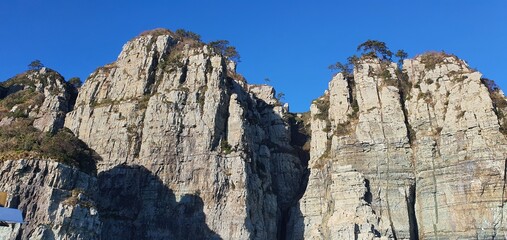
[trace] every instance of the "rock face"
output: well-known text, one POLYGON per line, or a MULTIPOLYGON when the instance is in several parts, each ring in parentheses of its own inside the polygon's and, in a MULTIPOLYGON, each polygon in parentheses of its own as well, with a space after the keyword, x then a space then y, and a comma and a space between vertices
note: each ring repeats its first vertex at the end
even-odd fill
POLYGON ((0 235, 12 239, 502 239, 507 237, 506 176, 507 160, 507 102, 502 92, 493 84, 456 57, 440 53, 425 54, 404 62, 402 71, 395 64, 368 54, 360 58, 352 73, 338 74, 333 77, 325 94, 312 103, 309 114, 293 114, 275 98, 275 89, 266 85, 250 85, 235 70, 235 65, 218 47, 200 42, 194 34, 159 29, 144 33, 125 44, 117 60, 93 72, 78 93, 54 71, 44 68, 19 75, 0 85, 0 190, 9 192, 8 206, 21 209, 28 223, 0 230, 0 235))
MULTIPOLYGON (((506 137, 501 133, 502 111, 491 99, 495 99, 481 80, 481 74, 472 70, 462 61, 454 57, 441 54, 427 54, 412 60, 405 60, 403 73, 396 71, 396 65, 373 59, 363 59, 355 67, 353 77, 346 78, 341 74, 336 75, 330 83, 328 91, 311 105, 311 122, 312 138, 311 157, 309 165, 311 173, 307 189, 300 203, 305 239, 369 239, 382 238, 405 239, 504 238, 506 234, 505 180, 506 156, 506 137)), ((501 102, 506 100, 501 93, 501 102)))
POLYGON ((354 71, 354 79, 345 79, 342 74, 336 75, 330 83, 330 89, 322 98, 315 101, 311 108, 312 118, 311 127, 312 131, 311 158, 309 165, 311 173, 307 191, 301 202, 305 225, 305 238, 345 239, 354 237, 364 239, 383 236, 403 238, 409 238, 411 233, 410 216, 407 212, 413 205, 410 192, 415 183, 415 177, 413 172, 412 151, 404 122, 404 115, 398 89, 373 73, 386 70, 394 75, 396 65, 385 65, 376 60, 368 60, 359 64, 354 71))
POLYGON ((420 236, 430 238, 476 237, 482 239, 505 238, 507 234, 505 198, 505 181, 507 152, 505 135, 501 134, 501 109, 496 108, 486 86, 481 83, 481 74, 472 70, 462 61, 454 57, 445 57, 433 67, 428 63, 429 59, 421 58, 406 61, 404 65, 410 80, 416 86, 410 93, 412 97, 408 102, 408 119, 416 134, 416 140, 413 145, 417 181, 416 202, 420 236))
POLYGON ((2 83, 5 86, 0 89, 0 99, 6 98, 16 99, 16 101, 11 101, 0 107, 0 126, 10 124, 15 117, 28 117, 34 119, 33 126, 42 131, 54 133, 59 129, 63 127, 66 113, 71 110, 77 93, 75 89, 63 79, 61 75, 50 69, 44 67, 39 70, 32 70, 21 74, 2 83), (7 114, 1 114, 4 110, 7 114), (15 104, 20 101, 22 104, 15 104))
POLYGON ((101 223, 93 199, 96 192, 96 178, 60 163, 43 160, 0 161, 0 189, 9 193, 10 197, 6 207, 22 209, 25 222, 21 228, 18 223, 8 238, 12 239, 99 239, 101 231, 101 223))
POLYGON ((306 174, 304 163, 299 157, 296 145, 291 145, 291 130, 287 120, 287 109, 279 105, 270 86, 250 86, 229 66, 235 66, 208 46, 191 39, 184 39, 173 33, 156 31, 139 36, 126 44, 116 62, 99 69, 91 75, 82 88, 77 99, 75 108, 67 117, 65 125, 105 159, 98 163, 99 196, 98 205, 104 227, 101 235, 104 240, 118 235, 132 239, 185 238, 191 233, 204 238, 245 239, 274 239, 287 233, 281 226, 290 209, 301 196, 306 174), (174 222, 166 220, 173 218, 174 222))

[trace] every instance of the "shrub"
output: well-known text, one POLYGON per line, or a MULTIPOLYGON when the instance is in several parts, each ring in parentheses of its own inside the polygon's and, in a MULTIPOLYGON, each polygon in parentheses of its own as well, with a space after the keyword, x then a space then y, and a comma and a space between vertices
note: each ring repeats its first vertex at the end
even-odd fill
POLYGON ((398 59, 398 64, 401 69, 401 66, 403 62, 403 60, 407 58, 408 56, 408 54, 403 50, 398 50, 395 55, 398 59))
POLYGON ((221 152, 225 154, 226 155, 230 154, 232 151, 232 146, 226 141, 228 140, 222 139, 221 144, 221 152))
POLYGON ((446 53, 442 51, 443 52, 429 52, 425 53, 420 56, 420 61, 424 64, 427 69, 431 70, 435 69, 437 64, 439 64, 443 63, 444 60, 449 57, 453 57, 456 58, 456 56, 449 54, 446 53))
POLYGON ((365 57, 373 57, 380 58, 380 57, 385 60, 390 60, 392 57, 392 53, 388 48, 385 43, 380 41, 374 40, 366 40, 368 41, 364 42, 357 47, 357 51, 362 51, 365 57))
POLYGON ((142 32, 139 36, 144 36, 151 35, 156 36, 167 35, 171 34, 171 31, 167 29, 163 28, 158 28, 151 30, 142 32))
POLYGON ((314 103, 319 110, 319 113, 315 115, 315 118, 322 120, 327 120, 328 118, 328 113, 330 104, 328 95, 318 99, 314 101, 314 103))
POLYGON ((328 69, 342 73, 345 77, 351 76, 353 71, 352 72, 352 68, 350 64, 344 64, 340 62, 336 62, 336 63, 329 66, 328 65, 328 69))
POLYGON ((240 62, 240 56, 239 54, 234 46, 230 46, 228 40, 218 40, 216 41, 212 41, 208 43, 209 46, 217 52, 229 59, 237 63, 240 62))
POLYGON ((339 136, 344 136, 349 134, 351 130, 350 127, 350 123, 351 122, 347 121, 343 123, 341 123, 336 125, 336 128, 334 132, 334 135, 339 136))
POLYGON ((80 88, 82 85, 81 79, 78 77, 71 77, 73 78, 69 79, 68 83, 72 85, 76 88, 80 88))
POLYGON ((37 71, 44 67, 44 65, 42 64, 40 60, 36 60, 32 61, 28 66, 29 71, 30 70, 34 70, 37 71))
POLYGON ((199 42, 201 41, 201 37, 200 35, 190 31, 183 29, 177 29, 175 32, 176 36, 181 40, 187 39, 191 39, 199 42))
POLYGON ((492 80, 485 78, 481 78, 481 82, 487 87, 490 97, 492 101, 494 110, 497 115, 499 122, 500 128, 500 132, 505 135, 507 135, 507 117, 505 113, 506 110, 507 112, 507 101, 501 91, 497 84, 492 80))
POLYGON ((0 160, 12 159, 18 157, 22 157, 31 156, 41 158, 48 158, 76 167, 85 172, 92 174, 96 174, 96 162, 101 158, 83 142, 74 136, 70 130, 66 129, 60 129, 57 133, 53 134, 41 131, 31 126, 31 120, 25 119, 17 119, 12 124, 0 127, 0 160))

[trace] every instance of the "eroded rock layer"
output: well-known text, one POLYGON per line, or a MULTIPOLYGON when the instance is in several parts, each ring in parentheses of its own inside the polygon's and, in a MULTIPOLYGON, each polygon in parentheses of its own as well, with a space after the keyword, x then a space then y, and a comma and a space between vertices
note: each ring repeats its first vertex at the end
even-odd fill
POLYGON ((0 190, 10 193, 6 207, 22 209, 25 223, 13 225, 8 239, 99 239, 102 227, 94 199, 97 192, 96 178, 63 164, 52 161, 39 159, 33 160, 14 160, 0 162, 0 190))
POLYGON ((80 91, 74 111, 68 115, 65 125, 99 154, 104 160, 98 163, 99 189, 106 195, 119 191, 119 195, 134 199, 138 204, 120 201, 98 200, 102 220, 108 231, 102 231, 102 238, 107 239, 118 234, 129 236, 128 231, 134 231, 136 238, 182 237, 187 227, 176 230, 181 224, 168 229, 152 223, 179 216, 178 211, 188 211, 194 220, 184 220, 188 229, 200 229, 203 237, 234 239, 273 239, 285 234, 279 226, 289 208, 295 204, 302 193, 306 172, 296 146, 291 145, 291 134, 286 107, 281 106, 274 97, 273 87, 247 85, 235 71, 234 63, 216 53, 214 49, 197 41, 182 39, 171 33, 156 34, 150 33, 136 38, 125 45, 117 61, 99 69, 92 74, 80 91), (123 182, 112 180, 116 178, 129 179, 142 175, 141 180, 123 182), (182 209, 169 206, 184 205, 189 201, 193 203, 182 209), (117 166, 136 166, 128 171, 117 166))
POLYGON ((402 70, 396 64, 365 54, 356 62, 353 72, 334 75, 324 95, 313 102, 307 114, 293 114, 276 98, 274 89, 266 85, 250 85, 235 70, 235 65, 216 45, 202 43, 193 34, 158 29, 144 33, 125 44, 117 60, 94 71, 75 97, 76 90, 57 73, 45 68, 29 71, 0 84, 0 189, 9 193, 7 206, 21 209, 27 224, 11 225, 9 231, 0 230, 0 235, 13 239, 501 239, 507 236, 506 178, 507 156, 507 102, 502 92, 492 83, 454 56, 441 53, 429 53, 404 61, 402 70))
POLYGON ((344 239, 366 239, 383 238, 396 239, 503 238, 506 233, 505 183, 506 151, 506 139, 502 132, 504 97, 502 93, 486 85, 480 74, 470 69, 464 62, 453 56, 436 53, 431 53, 404 62, 404 71, 398 71, 396 65, 375 59, 363 58, 355 67, 353 75, 345 78, 341 73, 336 75, 330 83, 328 91, 311 105, 311 120, 312 140, 309 184, 300 204, 305 238, 344 239))

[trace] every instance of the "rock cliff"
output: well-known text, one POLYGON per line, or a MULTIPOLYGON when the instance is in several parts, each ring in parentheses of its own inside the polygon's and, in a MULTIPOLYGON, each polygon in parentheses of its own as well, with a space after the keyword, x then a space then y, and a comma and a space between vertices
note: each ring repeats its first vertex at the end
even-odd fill
POLYGON ((96 192, 96 178, 92 177, 87 174, 63 164, 52 161, 38 159, 30 160, 22 159, 4 161, 0 163, 0 189, 9 193, 10 197, 7 203, 7 207, 22 209, 25 223, 14 226, 9 239, 98 239, 101 231, 101 224, 94 199, 96 192))
POLYGON ((77 90, 71 85, 64 81, 63 77, 56 72, 48 68, 43 67, 39 70, 31 70, 16 76, 2 83, 0 90, 0 99, 2 100, 0 106, 0 126, 11 124, 14 118, 21 117, 33 119, 33 126, 39 130, 54 133, 63 127, 65 118, 65 114, 71 110, 77 94, 77 90))
POLYGON ((294 114, 275 97, 275 89, 266 85, 250 85, 236 70, 236 63, 215 45, 201 42, 194 33, 158 29, 141 34, 125 44, 116 61, 99 68, 89 76, 79 93, 57 73, 47 68, 29 71, 0 84, 0 190, 9 192, 8 206, 22 209, 27 224, 11 226, 9 238, 14 239, 476 239, 501 239, 507 236, 506 178, 507 140, 507 101, 497 86, 455 56, 439 53, 429 53, 403 61, 403 68, 385 59, 365 54, 355 64, 353 71, 335 74, 323 96, 312 102, 309 113, 294 114))
POLYGON ((354 68, 353 76, 347 77, 340 73, 335 76, 329 85, 329 90, 311 105, 311 119, 312 143, 309 166, 311 173, 307 189, 300 203, 305 238, 342 239, 373 239, 377 238, 402 239, 443 239, 468 238, 491 239, 506 237, 505 198, 506 139, 502 131, 505 97, 497 89, 493 89, 481 79, 481 74, 469 68, 465 62, 453 56, 440 53, 429 53, 404 62, 403 72, 397 70, 396 64, 373 58, 363 58, 354 68))
POLYGON ((306 174, 305 161, 299 157, 299 146, 291 144, 291 127, 286 119, 290 118, 286 107, 281 106, 274 97, 273 87, 249 85, 235 72, 234 63, 217 53, 215 49, 194 39, 183 38, 171 32, 156 30, 142 35, 132 40, 125 45, 117 61, 99 69, 91 75, 82 88, 77 99, 75 108, 67 117, 65 125, 104 159, 98 165, 99 195, 113 197, 97 201, 103 224, 102 238, 107 239, 116 236, 143 238, 185 238, 191 229, 203 238, 246 239, 273 239, 286 234, 280 223, 286 220, 290 206, 294 205, 302 194, 306 174), (167 219, 175 217, 174 227, 167 227, 167 219), (178 221, 185 222, 184 228, 178 221))
POLYGON ((88 147, 68 130, 62 129, 67 111, 71 110, 77 93, 76 89, 66 82, 60 74, 48 68, 42 68, 38 70, 31 70, 16 76, 2 83, 0 99, 0 190, 8 193, 7 207, 22 209, 25 223, 10 226, 2 231, 3 237, 14 239, 93 239, 100 236, 101 225, 94 201, 97 190, 95 161, 98 159, 88 147))

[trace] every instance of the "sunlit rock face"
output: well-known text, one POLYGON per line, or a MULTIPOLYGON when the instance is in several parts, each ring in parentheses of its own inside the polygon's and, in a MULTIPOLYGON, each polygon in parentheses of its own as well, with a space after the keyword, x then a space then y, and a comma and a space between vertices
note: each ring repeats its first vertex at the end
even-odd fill
POLYGON ((506 140, 502 132, 503 115, 505 98, 502 93, 488 87, 481 78, 481 74, 471 69, 462 61, 453 56, 431 53, 404 62, 402 71, 397 72, 395 64, 372 59, 364 59, 357 64, 351 77, 346 78, 341 74, 336 75, 330 83, 328 91, 311 105, 311 133, 312 141, 309 166, 311 172, 307 189, 299 204, 302 214, 301 221, 305 239, 374 239, 378 238, 409 239, 501 238, 506 235, 505 178, 506 140))
POLYGON ((17 75, 1 83, 0 90, 0 100, 4 101, 0 109, 0 126, 5 126, 11 124, 15 118, 28 118, 32 120, 32 125, 39 130, 47 132, 54 133, 63 127, 65 118, 67 112, 71 111, 77 92, 77 90, 71 84, 67 83, 59 73, 51 69, 44 67, 28 71, 17 75))
POLYGON ((334 75, 323 96, 312 102, 308 113, 293 114, 280 102, 272 86, 248 84, 236 70, 236 63, 211 44, 204 44, 193 35, 157 29, 146 32, 126 43, 116 61, 99 68, 90 75, 76 97, 76 92, 57 72, 44 68, 22 74, 0 85, 0 160, 0 190, 9 193, 8 206, 20 209, 28 223, 0 230, 1 236, 12 239, 504 239, 507 233, 506 163, 507 102, 502 92, 455 56, 430 52, 404 62, 401 70, 397 64, 364 55, 355 65, 353 72, 334 75), (22 137, 11 134, 19 129, 24 130, 22 137), (69 146, 76 146, 80 152, 76 155, 69 146), (51 148, 40 145, 45 141, 52 144, 51 148), (16 150, 5 146, 16 143, 16 150))
POLYGON ((102 230, 102 238, 106 239, 119 234, 130 236, 132 230, 140 238, 183 238, 191 233, 184 229, 194 229, 199 238, 252 239, 274 239, 284 234, 280 224, 300 197, 305 185, 306 168, 298 153, 298 146, 291 145, 291 128, 287 109, 279 104, 272 87, 248 85, 234 69, 234 64, 208 46, 190 39, 182 39, 173 33, 154 31, 135 38, 126 44, 116 62, 100 68, 90 76, 80 91, 75 108, 68 116, 65 125, 99 154, 103 159, 98 165, 98 181, 100 194, 98 202, 101 218, 106 230, 102 230), (118 200, 116 196, 124 196, 128 201, 118 200), (163 222, 175 218, 173 222, 163 222))

